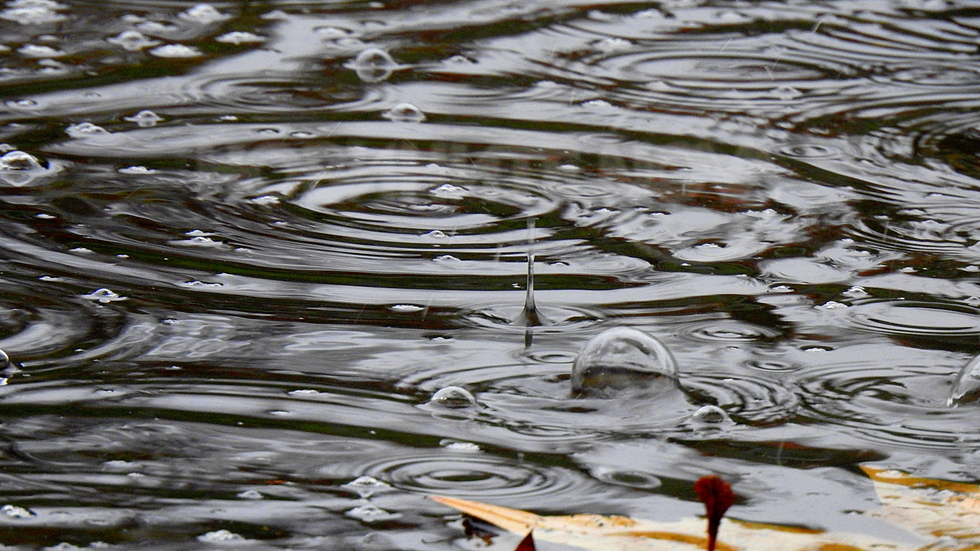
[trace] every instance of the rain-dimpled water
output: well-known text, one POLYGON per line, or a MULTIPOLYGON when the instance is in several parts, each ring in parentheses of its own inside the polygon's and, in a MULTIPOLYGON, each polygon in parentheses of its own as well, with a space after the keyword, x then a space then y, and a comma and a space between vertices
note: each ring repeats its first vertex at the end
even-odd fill
POLYGON ((711 473, 730 481, 739 498, 729 517, 899 538, 866 512, 879 504, 861 464, 923 477, 980 483, 980 88, 980 6, 967 0, 668 0, 641 2, 528 0, 197 2, 170 1, 7 0, 0 5, 0 539, 3 549, 316 549, 389 550, 514 549, 506 534, 474 537, 459 514, 426 496, 450 496, 550 514, 599 513, 667 521, 704 514, 690 484, 711 473))

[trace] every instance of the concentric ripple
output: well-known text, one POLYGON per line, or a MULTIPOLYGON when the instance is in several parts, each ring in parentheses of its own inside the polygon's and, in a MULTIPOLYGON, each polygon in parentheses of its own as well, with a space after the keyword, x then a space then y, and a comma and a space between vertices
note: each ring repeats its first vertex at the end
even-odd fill
POLYGON ((830 421, 877 445, 897 448, 942 449, 952 446, 974 447, 980 444, 974 431, 965 428, 970 424, 963 424, 971 413, 948 406, 948 400, 954 377, 942 372, 950 370, 951 357, 924 350, 913 353, 896 349, 885 355, 875 346, 857 345, 818 355, 819 365, 799 373, 799 387, 802 392, 801 415, 812 416, 820 421, 830 421))
POLYGON ((887 301, 859 301, 848 309, 848 319, 854 328, 904 338, 930 341, 939 344, 945 342, 974 342, 980 335, 980 309, 961 304, 907 300, 887 301))
POLYGON ((574 471, 549 468, 458 446, 449 443, 443 451, 405 451, 403 455, 374 460, 363 465, 364 474, 388 482, 398 488, 423 493, 448 494, 475 499, 514 497, 520 495, 535 499, 554 494, 563 494, 583 487, 587 480, 574 471))

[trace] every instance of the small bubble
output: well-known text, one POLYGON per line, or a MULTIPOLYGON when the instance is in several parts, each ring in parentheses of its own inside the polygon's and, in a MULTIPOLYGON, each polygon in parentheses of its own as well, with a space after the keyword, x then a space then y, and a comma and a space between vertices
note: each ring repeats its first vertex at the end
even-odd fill
POLYGON ((28 44, 23 46, 17 50, 22 56, 32 58, 49 58, 60 57, 66 55, 65 51, 58 50, 49 46, 28 44))
POLYGON ((382 114, 382 117, 398 122, 421 122, 425 120, 426 116, 419 108, 412 104, 408 103, 399 103, 389 110, 382 114))
POLYGON ((452 255, 441 255, 433 259, 435 262, 453 264, 463 262, 460 259, 452 255))
POLYGON ((67 16, 57 13, 57 10, 63 9, 63 6, 53 1, 39 0, 32 0, 28 2, 18 1, 9 3, 9 8, 0 12, 0 19, 4 19, 16 22, 22 25, 43 24, 48 24, 64 20, 67 16))
POLYGON ((434 230, 424 234, 422 234, 422 237, 425 237, 437 239, 445 239, 449 236, 440 230, 434 230))
POLYGON ((35 100, 27 99, 21 99, 19 100, 9 100, 5 102, 5 104, 12 107, 25 108, 32 108, 37 106, 38 104, 35 100))
POLYGON ((9 504, 0 507, 0 512, 9 518, 16 519, 23 519, 35 517, 36 514, 27 509, 9 504))
POLYGON ((96 301, 100 303, 107 303, 128 300, 128 298, 121 296, 107 288, 100 288, 87 295, 81 295, 81 298, 83 298, 96 301))
POLYGON ((260 43, 265 41, 264 37, 248 32, 234 31, 219 36, 215 38, 216 41, 224 43, 228 43, 238 45, 246 43, 260 43))
POLYGON ((151 111, 147 110, 143 110, 130 117, 124 117, 124 120, 132 122, 136 122, 139 127, 154 127, 158 122, 164 119, 151 111))
POLYGON ((160 41, 151 39, 139 31, 131 30, 127 30, 114 37, 106 39, 107 42, 118 45, 128 51, 139 51, 143 49, 160 45, 160 41))
POLYGON ((203 236, 196 236, 189 239, 171 241, 170 243, 174 245, 181 246, 207 248, 225 248, 229 245, 221 241, 215 240, 209 237, 203 236))
POLYGON ((180 44, 169 44, 153 48, 150 52, 152 55, 163 58, 190 58, 202 56, 203 54, 196 48, 180 44))
POLYGON ((772 95, 781 100, 787 101, 799 98, 804 94, 801 91, 791 86, 783 85, 772 90, 772 95))
POLYGON ((465 188, 446 183, 430 190, 431 194, 442 197, 450 197, 457 196, 467 191, 465 188))
POLYGON ((717 406, 711 405, 704 405, 692 414, 691 419, 699 423, 717 425, 730 423, 732 422, 729 416, 724 410, 717 406))
POLYGON ((326 40, 336 39, 345 37, 349 35, 350 31, 340 28, 331 26, 329 27, 319 27, 313 30, 316 34, 322 36, 326 40))
POLYGON ((462 409, 475 407, 477 404, 475 397, 469 391, 457 386, 450 386, 441 389, 434 393, 428 404, 447 409, 462 409))
POLYGON ((44 170, 36 157, 21 151, 15 150, 7 153, 0 157, 0 171, 31 171, 44 170))
POLYGON ((379 82, 388 78, 398 66, 389 54, 383 50, 374 47, 363 50, 350 62, 346 66, 354 70, 358 77, 365 82, 379 82))
POLYGON ((252 489, 250 489, 239 493, 235 496, 241 499, 255 500, 259 500, 264 499, 264 495, 257 491, 252 489))
POLYGON ((598 51, 606 53, 620 52, 631 49, 633 45, 632 41, 625 39, 616 37, 614 38, 605 38, 594 41, 590 44, 598 51))
POLYGON ((352 509, 344 513, 348 516, 366 522, 374 522, 392 520, 400 517, 402 515, 395 513, 391 513, 374 505, 369 504, 352 509))
POLYGON ((866 292, 864 288, 860 286, 853 286, 848 289, 841 294, 844 296, 853 299, 866 298, 870 296, 870 294, 866 292))
POLYGON ((391 311, 402 313, 410 313, 419 312, 426 309, 422 306, 410 304, 396 304, 389 307, 391 311))
POLYGON ((203 3, 195 6, 179 14, 178 17, 185 20, 204 25, 215 23, 229 19, 230 15, 223 14, 209 4, 203 3))
POLYGON ((363 499, 369 498, 377 493, 388 491, 392 489, 390 485, 371 476, 362 476, 342 486, 344 488, 354 491, 363 499))
POLYGON ((66 128, 66 133, 73 138, 83 138, 95 136, 107 136, 111 134, 108 131, 101 127, 90 122, 77 123, 66 128))
POLYGON ((206 533, 199 536, 196 539, 201 542, 211 543, 234 542, 239 542, 247 540, 243 536, 233 533, 224 529, 206 533))
POLYGON ((8 354, 4 351, 0 349, 0 369, 5 369, 10 366, 10 359, 8 354))
POLYGON ((280 199, 278 197, 271 195, 265 195, 250 199, 249 202, 257 205, 264 206, 271 206, 280 204, 280 199))
POLYGON ((131 175, 144 174, 153 174, 158 172, 143 166, 131 166, 118 169, 119 173, 131 175))
POLYGON ((287 392, 288 395, 293 396, 317 396, 321 394, 319 391, 312 389, 298 389, 287 392))
POLYGON ((474 453, 482 451, 478 444, 467 442, 461 442, 447 439, 440 441, 440 446, 447 450, 457 452, 470 453, 474 453))

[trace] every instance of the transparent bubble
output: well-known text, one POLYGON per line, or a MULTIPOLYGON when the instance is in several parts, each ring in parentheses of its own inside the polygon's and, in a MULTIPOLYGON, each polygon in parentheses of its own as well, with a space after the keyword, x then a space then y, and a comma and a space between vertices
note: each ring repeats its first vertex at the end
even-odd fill
POLYGON ((66 52, 44 45, 40 45, 28 44, 18 48, 17 52, 22 56, 32 58, 49 58, 65 56, 66 52))
POLYGON ((573 393, 605 395, 610 391, 632 390, 655 391, 659 392, 677 388, 677 372, 676 363, 671 353, 659 340, 637 329, 626 327, 618 327, 604 331, 589 341, 581 350, 573 363, 571 381, 573 393))
POLYGON ((224 543, 229 542, 241 542, 247 540, 242 536, 223 529, 206 533, 199 536, 196 539, 201 542, 215 543, 216 542, 224 543))
POLYGON ((733 423, 729 416, 724 410, 717 406, 711 405, 704 405, 692 414, 691 419, 698 423, 708 425, 723 425, 733 423))
POLYGON ((24 519, 36 516, 34 513, 27 509, 9 504, 0 507, 0 512, 8 518, 17 519, 24 519))
POLYGON ((5 369, 10 366, 10 359, 8 354, 4 351, 0 349, 0 369, 5 369))
POLYGON ((352 509, 346 512, 345 515, 365 522, 374 522, 392 520, 400 517, 401 515, 397 513, 391 513, 374 505, 369 504, 352 509))
POLYGON ((378 480, 370 476, 362 476, 342 486, 343 488, 351 490, 355 492, 363 499, 368 498, 378 493, 389 491, 393 488, 389 484, 378 480))
POLYGON ((350 62, 346 66, 354 70, 358 77, 365 82, 379 82, 388 78, 398 66, 397 64, 388 53, 377 48, 368 48, 363 50, 350 62))
POLYGON ((977 401, 980 396, 980 354, 965 365, 958 375, 956 380, 953 385, 948 401, 948 406, 958 406, 963 404, 977 401))
POLYGON ((426 116, 419 108, 412 104, 408 103, 399 103, 389 110, 382 114, 382 117, 398 122, 421 122, 425 120, 426 116))
POLYGON ((82 138, 103 135, 109 135, 110 133, 103 128, 90 122, 82 122, 82 123, 71 125, 66 129, 66 133, 71 137, 76 138, 82 138))
POLYGON ((246 43, 260 43, 265 41, 264 37, 248 32, 238 31, 234 31, 222 35, 215 38, 215 41, 238 45, 246 43))
POLYGON ((430 399, 429 404, 448 409, 461 409, 476 407, 476 399, 469 391, 457 386, 450 386, 438 390, 430 399))
POLYGON ((199 50, 193 47, 180 44, 169 44, 167 45, 160 46, 150 51, 152 55, 163 58, 189 58, 198 57, 204 55, 199 50))
POLYGON ((44 170, 36 157, 21 151, 15 150, 7 153, 0 157, 0 171, 25 171, 44 170))
POLYGON ((54 1, 36 0, 30 1, 18 1, 10 2, 7 9, 0 12, 0 19, 4 19, 16 22, 22 25, 45 24, 57 22, 65 19, 67 17, 56 12, 64 7, 54 1))
POLYGON ((47 175, 54 171, 41 165, 37 158, 30 154, 17 150, 6 152, 0 159, 0 180, 10 185, 17 187, 28 185, 41 176, 47 175))
POLYGON ((124 297, 106 288, 100 288, 87 295, 82 295, 82 298, 93 300, 100 303, 107 303, 128 300, 127 297, 124 297))
POLYGON ((115 37, 106 39, 107 42, 118 45, 129 51, 137 51, 151 47, 158 46, 162 42, 150 38, 136 30, 127 30, 115 37))
POLYGON ((223 14, 209 4, 201 3, 179 14, 178 17, 185 20, 204 25, 223 21, 229 19, 230 15, 223 14))
POLYGON ((137 123, 141 127, 151 127, 156 125, 156 123, 164 119, 151 111, 147 110, 142 110, 135 115, 128 117, 124 117, 124 120, 137 123))

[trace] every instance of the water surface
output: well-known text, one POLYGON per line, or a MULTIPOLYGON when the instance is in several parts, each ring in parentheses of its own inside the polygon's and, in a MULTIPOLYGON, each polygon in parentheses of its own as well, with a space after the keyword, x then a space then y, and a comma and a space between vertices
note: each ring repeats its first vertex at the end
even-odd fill
POLYGON ((442 494, 550 513, 611 513, 666 520, 701 513, 689 485, 705 473, 725 476, 743 499, 729 514, 737 518, 904 537, 863 512, 878 507, 873 489, 856 465, 867 463, 945 479, 980 482, 980 410, 973 404, 947 405, 953 384, 980 344, 980 51, 980 8, 957 0, 575 2, 571 1, 319 2, 120 2, 9 0, 0 10, 0 347, 13 359, 0 385, 1 543, 15 548, 206 549, 474 549, 456 515, 424 496, 442 494), (617 325, 635 327, 661 340, 677 360, 677 389, 662 395, 574 396, 569 378, 576 353, 592 336, 617 325), (533 259, 538 320, 529 329, 524 309, 528 256, 533 259), (474 403, 431 398, 447 386, 473 394, 474 403), (719 406, 729 418, 717 424, 696 413, 705 405, 719 406))

